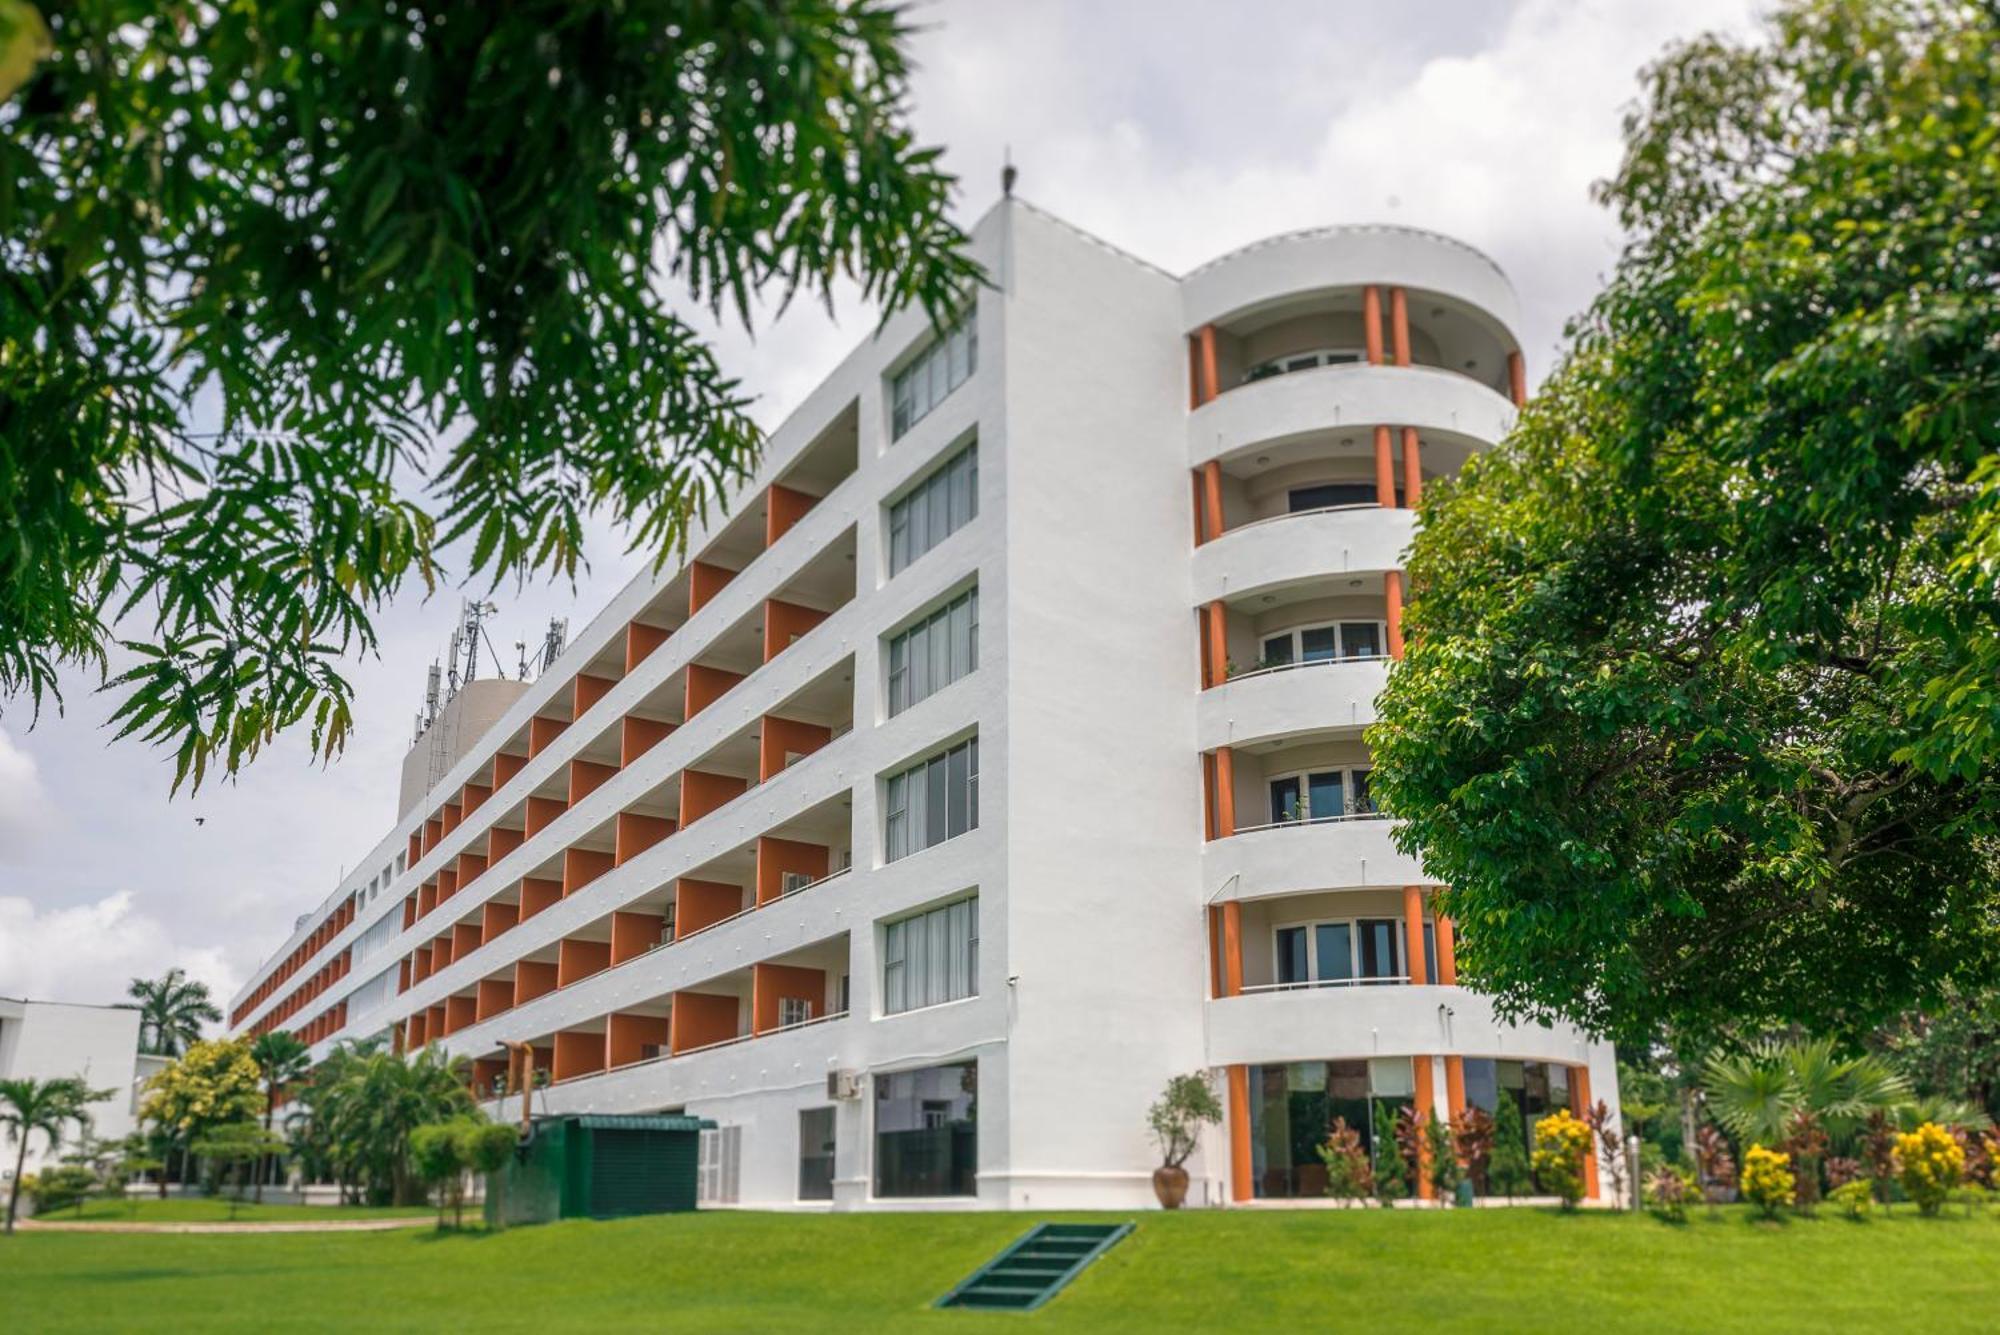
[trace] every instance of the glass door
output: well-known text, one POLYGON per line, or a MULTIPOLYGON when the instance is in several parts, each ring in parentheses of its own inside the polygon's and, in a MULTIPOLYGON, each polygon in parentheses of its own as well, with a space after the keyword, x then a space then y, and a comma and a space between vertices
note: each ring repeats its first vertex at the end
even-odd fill
POLYGON ((1396 981, 1402 973, 1400 959, 1399 922, 1394 919, 1362 919, 1357 924, 1359 939, 1359 978, 1363 983, 1396 981))

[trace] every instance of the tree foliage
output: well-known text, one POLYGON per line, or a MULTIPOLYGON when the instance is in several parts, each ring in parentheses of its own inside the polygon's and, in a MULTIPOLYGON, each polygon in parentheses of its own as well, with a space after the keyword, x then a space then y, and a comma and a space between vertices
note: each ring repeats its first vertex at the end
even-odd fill
POLYGON ((1760 1142, 1771 1146, 1785 1140, 1797 1118, 1806 1117, 1843 1140, 1859 1130, 1874 1113, 1891 1114, 1910 1099, 1909 1082, 1888 1063, 1876 1055, 1841 1057, 1830 1040, 1762 1041, 1741 1052, 1713 1055, 1702 1069, 1708 1110, 1741 1143, 1760 1142))
POLYGON ((1223 1121, 1223 1109, 1211 1079, 1205 1072, 1172 1076, 1159 1099, 1148 1110, 1148 1126, 1160 1148, 1164 1167, 1181 1168, 1197 1146, 1202 1127, 1223 1121))
POLYGON ((66 1077, 44 1080, 23 1077, 0 1080, 0 1124, 16 1141, 16 1156, 8 1197, 5 1232, 13 1233, 18 1199, 23 1183, 23 1167, 30 1139, 38 1132, 45 1136, 51 1153, 60 1144, 66 1127, 73 1124, 86 1131, 91 1124, 86 1105, 110 1097, 113 1091, 93 1089, 80 1077, 66 1077))
POLYGON ((953 181, 906 127, 907 22, 884 0, 546 0, 500 5, 327 6, 314 0, 247 0, 227 5, 83 0, 43 9, 8 0, 0 53, 0 546, 0 693, 48 696, 64 664, 105 664, 115 639, 137 660, 116 676, 119 729, 173 748, 177 784, 247 762, 278 730, 305 724, 322 754, 338 751, 352 726, 341 658, 374 648, 370 616, 408 580, 436 581, 440 545, 463 539, 467 579, 577 571, 585 516, 600 510, 663 560, 760 446, 743 394, 675 304, 695 303, 748 324, 759 292, 826 299, 845 281, 883 311, 915 303, 943 319, 976 274, 946 213, 953 181))
POLYGON ((305 1158, 328 1167, 337 1180, 364 1199, 408 1204, 417 1201, 418 1176, 411 1155, 411 1138, 417 1128, 472 1114, 475 1106, 469 1091, 467 1062, 432 1045, 406 1056, 375 1041, 363 1044, 340 1043, 299 1088, 303 1124, 299 1133, 305 1158))
POLYGON ((127 993, 138 1002, 141 1015, 140 1040, 142 1052, 176 1057, 200 1036, 203 1024, 219 1022, 223 1017, 206 984, 187 978, 183 970, 175 966, 158 980, 133 978, 127 993))
POLYGON ((1461 931, 1460 968, 1512 1017, 1563 1017, 1629 1041, 1710 1036, 1735 1021, 1856 1037, 1950 982, 1977 987, 2000 973, 1995 857, 2000 782, 2000 309, 1992 284, 2000 263, 2000 14, 1948 0, 1793 0, 1760 46, 1707 38, 1676 47, 1649 71, 1619 173, 1601 189, 1632 237, 1607 288, 1575 328, 1573 349, 1501 448, 1470 465, 1456 486, 1431 489, 1411 561, 1410 650, 1381 700, 1373 788, 1438 880, 1461 931))
POLYGON ((265 1111, 262 1075, 245 1040, 206 1040, 193 1043, 182 1056, 149 1078, 140 1111, 142 1119, 164 1128, 179 1145, 188 1146, 217 1127, 255 1120, 265 1111))

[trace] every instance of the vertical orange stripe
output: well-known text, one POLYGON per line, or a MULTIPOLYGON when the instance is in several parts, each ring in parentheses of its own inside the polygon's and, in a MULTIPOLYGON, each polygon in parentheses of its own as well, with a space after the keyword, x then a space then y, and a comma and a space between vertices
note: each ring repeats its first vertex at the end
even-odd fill
POLYGON ((1247 1068, 1241 1064, 1227 1067, 1228 1116, 1231 1154, 1230 1199, 1234 1202, 1246 1202, 1253 1198, 1253 1161, 1251 1139, 1247 1068))
POLYGON ((1397 505, 1394 466, 1391 447, 1391 431, 1387 425, 1379 425, 1374 428, 1374 452, 1378 505, 1384 508, 1393 508, 1397 505))
POLYGON ((1455 930, 1452 919, 1448 916, 1440 914, 1435 919, 1436 948, 1439 957, 1438 972, 1440 985, 1452 986, 1457 984, 1455 952, 1455 930))
POLYGON ((1207 685, 1212 686, 1220 685, 1227 680, 1229 663, 1226 630, 1226 609, 1220 600, 1209 603, 1206 608, 1209 674, 1207 685))
POLYGON ((1508 368, 1510 391, 1514 403, 1517 407, 1524 406, 1527 398, 1524 360, 1521 353, 1513 352, 1508 355, 1508 368))
POLYGON ((1392 351, 1395 366, 1404 367, 1411 365, 1410 341, 1406 295, 1404 287, 1396 286, 1390 289, 1392 351))
POLYGON ((1403 632, 1403 609, 1401 575, 1399 571, 1390 571, 1385 574, 1385 595, 1388 648, 1391 658, 1399 661, 1404 657, 1405 647, 1403 632))
MULTIPOLYGON (((1588 1113, 1593 1105, 1588 1067, 1580 1064, 1571 1070, 1571 1092, 1575 1115, 1582 1117, 1588 1113)), ((1600 1199, 1599 1165, 1598 1145, 1594 1133, 1586 1157, 1585 1174, 1586 1194, 1589 1199, 1600 1199)))
POLYGON ((1222 495, 1220 488, 1220 466, 1218 461, 1211 460, 1203 468, 1204 499, 1206 532, 1210 540, 1220 537, 1224 531, 1224 521, 1222 495))
POLYGON ((1218 837, 1228 837, 1233 835, 1236 829, 1233 763, 1233 756, 1229 747, 1221 747, 1216 752, 1218 837))
POLYGON ((1404 889, 1404 910, 1407 944, 1406 972, 1411 984, 1425 984, 1427 980, 1426 957, 1423 939, 1423 894, 1420 887, 1408 884, 1404 889))
POLYGON ((1417 431, 1414 427, 1403 427, 1402 432, 1402 456, 1404 479, 1404 505, 1415 510, 1420 503, 1422 487, 1420 451, 1420 443, 1417 431))
POLYGON ((1211 323, 1203 326, 1201 333, 1201 361, 1203 377, 1203 403, 1211 401, 1219 394, 1219 378, 1218 374, 1215 326, 1211 323))
POLYGON ((1366 285, 1363 294, 1364 337, 1367 361, 1370 365, 1382 365, 1383 359, 1381 296, 1379 286, 1366 285))
POLYGON ((1446 1056, 1445 1061, 1447 1105, 1446 1117, 1454 1117, 1465 1110, 1464 1074, 1463 1059, 1458 1056, 1446 1056))
POLYGON ((1223 905, 1224 979, 1224 995, 1230 997, 1240 996, 1243 989, 1241 922, 1240 901, 1230 900, 1223 905))

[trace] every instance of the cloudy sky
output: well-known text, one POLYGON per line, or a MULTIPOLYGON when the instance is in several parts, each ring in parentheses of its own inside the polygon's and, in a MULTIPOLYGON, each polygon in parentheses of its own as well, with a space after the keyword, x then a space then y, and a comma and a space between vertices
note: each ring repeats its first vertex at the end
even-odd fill
MULTIPOLYGON (((1531 375, 1547 372, 1566 318, 1586 303, 1615 255, 1619 237, 1588 191, 1617 164, 1619 117, 1636 93, 1635 73, 1669 41, 1710 29, 1749 30, 1751 0, 1423 0, 1365 7, 1307 0, 1011 0, 940 0, 920 6, 916 123, 962 177, 961 210, 968 222, 995 199, 1002 156, 1011 151, 1024 197, 1123 248, 1178 273, 1261 235, 1330 222, 1397 222, 1450 232, 1495 256, 1522 292, 1531 375)), ((236 782, 170 801, 167 762, 131 744, 107 745, 108 704, 81 675, 69 685, 67 710, 34 723, 26 702, 0 702, 0 994, 96 1003, 120 998, 130 977, 181 965, 226 997, 393 821, 397 775, 428 664, 442 652, 459 600, 448 592, 402 600, 381 620, 381 658, 352 664, 358 732, 343 758, 326 769, 311 764, 302 743, 276 748, 236 782)), ((755 336, 722 330, 725 358, 760 395, 760 416, 774 425, 871 325, 870 312, 849 306, 835 320, 804 306, 755 336)), ((570 615, 579 626, 644 564, 610 531, 598 533, 592 573, 577 586, 502 591, 495 642, 538 639, 549 615, 570 615)))

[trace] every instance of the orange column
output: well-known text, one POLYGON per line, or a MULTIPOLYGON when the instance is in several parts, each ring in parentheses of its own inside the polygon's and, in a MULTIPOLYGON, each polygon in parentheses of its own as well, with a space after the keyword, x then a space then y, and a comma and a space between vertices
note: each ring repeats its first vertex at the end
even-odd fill
POLYGON ((1383 352, 1381 298, 1380 287, 1368 284, 1363 290, 1363 313, 1366 360, 1371 365, 1381 365, 1384 360, 1383 352))
POLYGON ((1438 956, 1438 973, 1440 985, 1451 986, 1456 985, 1455 940, 1455 930, 1450 916, 1439 914, 1435 920, 1436 945, 1438 956))
POLYGON ((1423 894, 1420 887, 1408 884, 1404 889, 1404 910, 1407 945, 1406 971, 1410 984, 1424 984, 1427 980, 1426 959, 1423 938, 1423 894))
POLYGON ((1403 609, 1401 575, 1399 571, 1390 571, 1385 574, 1385 593, 1388 648, 1392 659, 1400 660, 1404 657, 1405 647, 1403 632, 1403 609))
POLYGON ((1527 391, 1524 360, 1520 352, 1510 352, 1507 359, 1510 393, 1516 407, 1524 406, 1527 398, 1527 391))
POLYGON ((1378 506, 1393 509, 1396 505, 1395 468, 1392 454, 1391 429, 1386 425, 1379 425, 1374 428, 1373 441, 1378 506))
POLYGON ((1240 901, 1230 900, 1223 907, 1223 995, 1229 997, 1241 996, 1243 985, 1241 923, 1240 901))
MULTIPOLYGON (((1574 1115, 1580 1118, 1586 1117, 1593 1105, 1588 1067, 1580 1065, 1571 1069, 1571 1093, 1574 1115)), ((1585 1174, 1586 1194, 1589 1199, 1600 1199, 1599 1162, 1598 1144, 1594 1132, 1586 1155, 1585 1174)))
POLYGON ((1218 600, 1207 604, 1204 610, 1205 616, 1208 678, 1204 685, 1211 687, 1222 684, 1229 678, 1225 605, 1218 600))
MULTIPOLYGON (((1412 1057, 1414 1080, 1414 1102, 1420 1121, 1426 1125, 1435 1108, 1435 1085, 1432 1060, 1427 1054, 1412 1057)), ((1428 1176, 1428 1146, 1419 1141, 1417 1196, 1423 1200, 1433 1199, 1435 1193, 1428 1176)))
POLYGON ((1223 747, 1216 750, 1216 802, 1218 837, 1228 837, 1234 834, 1236 829, 1233 778, 1233 756, 1230 748, 1223 747))
POLYGON ((1445 1060, 1447 1105, 1445 1116, 1447 1120, 1464 1111, 1465 1105, 1463 1058, 1457 1056, 1447 1056, 1445 1060))
POLYGON ((1247 1067, 1239 1064, 1227 1068, 1227 1110, 1231 1151, 1230 1198, 1233 1202, 1247 1202, 1253 1198, 1253 1172, 1247 1067))
POLYGON ((1422 487, 1419 435, 1414 427, 1403 427, 1402 432, 1402 460, 1404 480, 1404 504, 1409 508, 1416 509, 1420 503, 1422 487))
POLYGON ((1202 374, 1202 403, 1212 400, 1219 394, 1219 379, 1214 324, 1203 325, 1200 335, 1200 355, 1202 374))
POLYGON ((1411 364, 1411 356, 1406 295, 1404 287, 1397 286, 1390 288, 1391 332, 1391 348, 1395 366, 1406 367, 1411 364))
POLYGON ((1203 491, 1203 541, 1217 539, 1223 533, 1223 513, 1219 462, 1211 460, 1202 469, 1203 491))

